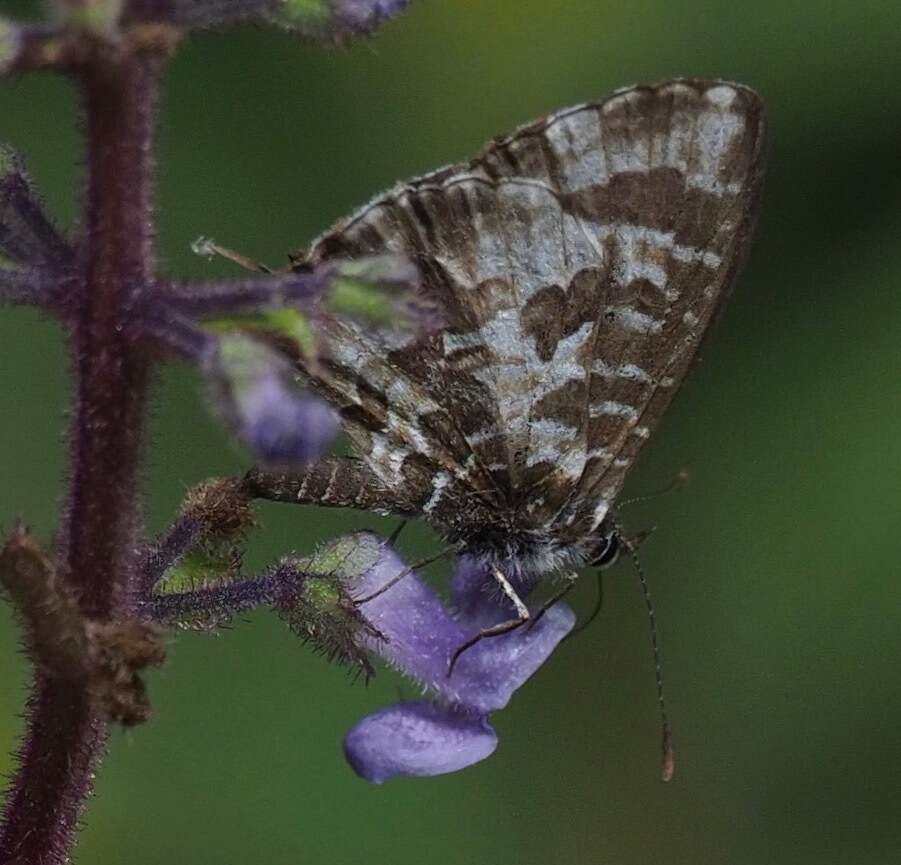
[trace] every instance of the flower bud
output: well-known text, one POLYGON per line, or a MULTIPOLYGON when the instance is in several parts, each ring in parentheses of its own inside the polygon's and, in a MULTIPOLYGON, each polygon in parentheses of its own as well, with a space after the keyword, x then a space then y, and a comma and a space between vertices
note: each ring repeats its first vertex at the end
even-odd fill
POLYGON ((298 390, 292 381, 293 373, 285 360, 258 340, 240 333, 228 332, 217 339, 214 353, 205 365, 208 378, 214 386, 214 398, 223 417, 236 436, 255 452, 261 461, 269 465, 298 465, 314 460, 328 447, 338 430, 338 420, 333 411, 321 401, 298 390))

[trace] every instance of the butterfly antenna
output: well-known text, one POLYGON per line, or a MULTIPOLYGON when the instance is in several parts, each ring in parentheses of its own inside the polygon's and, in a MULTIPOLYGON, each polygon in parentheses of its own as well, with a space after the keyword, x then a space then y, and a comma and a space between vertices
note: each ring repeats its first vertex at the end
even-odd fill
POLYGON ((674 752, 672 744, 672 733, 666 709, 664 693, 662 670, 662 661, 657 631, 655 611, 646 577, 638 555, 637 549, 630 545, 629 552, 638 575, 647 610, 650 629, 650 636, 655 669, 655 681, 661 726, 663 755, 661 776, 663 781, 667 782, 671 780, 674 774, 675 764, 674 752))
POLYGON ((690 479, 690 472, 687 467, 683 467, 670 481, 666 486, 658 490, 638 496, 627 499, 617 504, 618 509, 662 496, 680 489, 688 483, 690 479))
POLYGON ((210 258, 218 256, 231 262, 248 271, 260 273, 270 274, 274 271, 265 264, 258 262, 236 251, 219 244, 211 238, 200 237, 191 244, 191 248, 194 253, 203 257, 210 258))

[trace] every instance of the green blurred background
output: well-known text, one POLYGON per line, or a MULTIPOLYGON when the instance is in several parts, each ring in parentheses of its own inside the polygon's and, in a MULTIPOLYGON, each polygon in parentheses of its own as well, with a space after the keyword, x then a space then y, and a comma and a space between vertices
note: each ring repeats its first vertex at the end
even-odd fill
MULTIPOLYGON (((144 728, 114 735, 76 858, 82 863, 424 863, 616 863, 622 865, 897 863, 901 854, 899 508, 901 477, 901 8, 896 2, 761 0, 754 3, 572 0, 424 0, 375 40, 346 51, 313 50, 277 33, 243 30, 192 38, 174 63, 165 93, 161 139, 160 245, 164 270, 181 276, 231 274, 229 266, 193 258, 188 243, 202 233, 273 264, 392 181, 473 155, 487 138, 555 108, 599 97, 624 84, 682 75, 726 77, 757 87, 768 105, 772 130, 770 170, 757 242, 720 330, 630 479, 627 494, 654 490, 687 465, 694 479, 686 489, 628 510, 631 528, 659 527, 642 552, 656 598, 678 758, 677 778, 667 787, 658 780, 658 735, 646 618, 634 573, 622 563, 606 579, 606 610, 591 629, 563 647, 495 720, 502 744, 491 760, 454 776, 369 787, 346 767, 339 747, 344 731, 367 712, 396 699, 399 679, 385 671, 367 690, 303 648, 272 615, 258 614, 218 636, 180 635, 171 641, 171 662, 150 680, 157 717, 144 728)), ((65 477, 63 428, 69 385, 59 329, 27 311, 3 309, 1 323, 0 521, 23 515, 44 537, 52 534, 65 477)), ((196 375, 173 367, 159 376, 149 465, 148 525, 155 531, 172 515, 186 487, 212 474, 239 472, 249 461, 210 420, 196 375)), ((73 224, 80 169, 76 106, 66 82, 42 76, 0 85, 0 138, 20 148, 60 222, 73 224)), ((270 506, 249 558, 254 566, 352 528, 387 526, 369 515, 270 506)), ((10 771, 27 674, 6 610, 0 611, 0 770, 10 771)), ((417 527, 401 543, 410 558, 435 549, 435 538, 417 527)), ((588 611, 594 587, 585 579, 573 604, 588 611)), ((27 11, 27 4, 5 2, 3 12, 27 11)))

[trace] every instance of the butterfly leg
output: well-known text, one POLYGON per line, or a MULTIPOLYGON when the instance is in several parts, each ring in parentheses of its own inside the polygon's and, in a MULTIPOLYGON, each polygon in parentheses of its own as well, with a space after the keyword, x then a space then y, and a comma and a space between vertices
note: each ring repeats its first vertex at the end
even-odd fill
POLYGON ((382 514, 413 515, 417 510, 408 502, 402 501, 384 486, 364 463, 350 458, 328 458, 290 472, 269 472, 256 467, 250 470, 244 478, 245 488, 252 497, 273 501, 300 504, 314 504, 333 507, 347 507, 371 511, 382 514))
POLYGON ((457 648, 451 658, 448 668, 447 676, 450 677, 458 660, 463 653, 485 638, 499 636, 510 632, 529 622, 532 618, 527 606, 518 595, 510 582, 499 568, 492 566, 492 574, 504 594, 512 603, 517 613, 517 617, 480 630, 477 634, 457 648))

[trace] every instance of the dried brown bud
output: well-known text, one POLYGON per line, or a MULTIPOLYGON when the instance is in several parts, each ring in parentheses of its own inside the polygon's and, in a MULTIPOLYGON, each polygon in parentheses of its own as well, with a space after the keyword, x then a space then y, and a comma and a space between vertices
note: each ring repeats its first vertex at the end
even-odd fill
POLYGON ((45 675, 82 683, 92 698, 110 720, 129 726, 146 721, 151 711, 144 684, 137 673, 149 666, 160 666, 166 658, 158 627, 136 620, 100 621, 84 618, 74 597, 58 580, 53 564, 24 526, 18 525, 14 529, 0 555, 0 583, 9 597, 23 626, 28 654, 45 675))
POLYGON ((86 628, 89 640, 88 667, 88 687, 95 700, 109 718, 125 726, 133 726, 146 721, 150 717, 151 707, 144 683, 137 673, 148 666, 161 666, 165 660, 165 652, 161 639, 161 630, 155 626, 134 619, 108 622, 89 621, 86 628))
POLYGON ((75 600, 58 580, 52 562, 25 526, 19 524, 12 531, 0 555, 0 583, 8 596, 24 628, 26 650, 34 662, 50 675, 66 678, 77 678, 83 673, 87 644, 82 615, 75 600))
POLYGON ((240 479, 230 478, 218 478, 209 480, 189 490, 186 496, 182 513, 187 519, 195 519, 203 525, 204 531, 220 539, 238 539, 253 527, 255 521, 249 498, 240 479))

